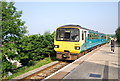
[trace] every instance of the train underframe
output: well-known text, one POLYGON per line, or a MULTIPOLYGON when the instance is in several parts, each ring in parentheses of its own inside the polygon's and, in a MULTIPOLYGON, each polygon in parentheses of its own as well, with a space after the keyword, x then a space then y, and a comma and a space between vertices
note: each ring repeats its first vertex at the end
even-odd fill
POLYGON ((80 53, 76 53, 64 52, 56 52, 56 57, 61 60, 75 60, 82 56, 95 49, 102 46, 102 45, 106 44, 105 42, 104 44, 98 45, 89 49, 84 51, 80 53))

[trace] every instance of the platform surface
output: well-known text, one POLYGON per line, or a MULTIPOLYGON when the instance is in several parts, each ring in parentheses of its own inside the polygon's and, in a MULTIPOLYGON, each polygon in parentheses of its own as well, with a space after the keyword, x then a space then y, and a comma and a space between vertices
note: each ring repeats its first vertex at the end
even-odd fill
POLYGON ((115 52, 113 53, 110 49, 110 44, 107 44, 105 45, 96 52, 93 54, 87 59, 82 63, 80 64, 65 76, 62 80, 63 81, 66 79, 70 79, 68 80, 73 79, 73 80, 76 79, 102 79, 100 80, 105 79, 119 79, 120 77, 119 78, 120 74, 119 76, 120 64, 119 65, 120 61, 120 54, 119 50, 120 52, 120 47, 116 46, 115 48, 115 52))

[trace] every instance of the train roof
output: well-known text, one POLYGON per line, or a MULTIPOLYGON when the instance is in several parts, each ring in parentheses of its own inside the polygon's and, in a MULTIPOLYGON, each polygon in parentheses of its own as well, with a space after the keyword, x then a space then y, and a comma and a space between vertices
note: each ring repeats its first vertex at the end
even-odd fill
POLYGON ((60 26, 63 27, 69 26, 72 27, 70 26, 78 27, 82 29, 88 30, 96 33, 104 34, 105 33, 100 33, 100 32, 89 29, 85 28, 86 27, 82 27, 79 25, 62 25, 64 26, 60 26))

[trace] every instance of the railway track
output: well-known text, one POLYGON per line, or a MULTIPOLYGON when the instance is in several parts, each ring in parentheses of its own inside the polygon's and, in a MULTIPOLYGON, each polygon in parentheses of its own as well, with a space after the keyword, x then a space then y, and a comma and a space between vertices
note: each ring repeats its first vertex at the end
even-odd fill
MULTIPOLYGON (((32 81, 31 80, 37 81, 35 80, 39 80, 39 81, 44 79, 53 73, 57 71, 70 63, 71 63, 71 61, 67 62, 69 61, 63 61, 65 62, 62 61, 57 62, 59 63, 55 63, 55 64, 44 69, 31 75, 19 80, 20 81, 27 81, 25 80, 30 81, 28 80, 32 81)), ((100 45, 98 46, 93 48, 89 50, 87 50, 87 53, 85 50, 82 56, 91 51, 92 50, 97 49, 95 48, 102 46, 100 45)))
POLYGON ((65 62, 59 61, 59 62, 43 70, 36 73, 25 78, 18 81, 32 80, 32 79, 36 80, 34 79, 39 80, 37 79, 41 80, 44 79, 48 76, 60 69, 65 66, 69 64, 71 62, 65 62))

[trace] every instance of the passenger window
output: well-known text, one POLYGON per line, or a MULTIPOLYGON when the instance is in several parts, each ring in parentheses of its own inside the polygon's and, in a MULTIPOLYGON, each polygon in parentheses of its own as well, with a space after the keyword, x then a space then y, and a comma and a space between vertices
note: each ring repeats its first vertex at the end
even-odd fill
POLYGON ((90 34, 90 39, 92 39, 92 34, 90 34))
POLYGON ((92 35, 92 39, 94 39, 94 32, 92 35))
POLYGON ((90 39, 90 34, 88 34, 88 39, 90 39))
POLYGON ((95 39, 95 34, 93 34, 93 39, 95 39))
POLYGON ((89 40, 92 39, 92 34, 90 34, 92 33, 88 34, 88 38, 89 40))

